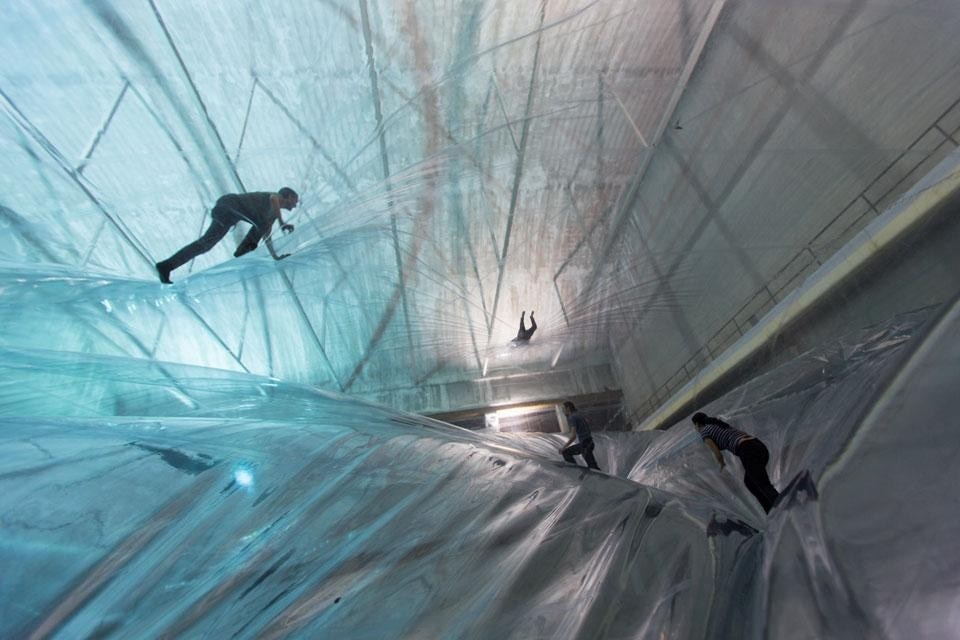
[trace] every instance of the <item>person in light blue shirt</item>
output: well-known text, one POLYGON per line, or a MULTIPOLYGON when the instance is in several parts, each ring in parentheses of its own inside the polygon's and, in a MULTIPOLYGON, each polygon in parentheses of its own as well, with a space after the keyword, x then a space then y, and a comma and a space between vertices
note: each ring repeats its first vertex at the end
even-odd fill
POLYGON ((581 455, 589 468, 600 470, 593 453, 595 446, 589 424, 577 411, 575 404, 568 400, 563 402, 562 407, 572 431, 569 439, 559 450, 565 461, 571 463, 576 463, 574 456, 581 455))
POLYGON ((698 433, 705 443, 711 450, 722 469, 726 465, 721 451, 729 451, 741 459, 744 470, 744 482, 747 488, 759 501, 765 512, 769 512, 779 495, 778 491, 772 484, 767 473, 766 466, 769 460, 769 453, 762 441, 755 437, 732 427, 718 418, 709 416, 701 412, 696 412, 691 419, 698 433))

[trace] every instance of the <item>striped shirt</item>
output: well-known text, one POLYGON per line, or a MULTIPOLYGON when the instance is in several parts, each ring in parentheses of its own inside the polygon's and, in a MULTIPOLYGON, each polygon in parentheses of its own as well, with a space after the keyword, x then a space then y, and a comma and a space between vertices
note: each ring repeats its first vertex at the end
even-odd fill
POLYGON ((697 430, 702 439, 706 440, 708 438, 712 439, 720 450, 726 450, 736 454, 737 448, 742 441, 753 437, 730 426, 724 422, 718 419, 708 417, 706 423, 701 427, 697 427, 697 430))

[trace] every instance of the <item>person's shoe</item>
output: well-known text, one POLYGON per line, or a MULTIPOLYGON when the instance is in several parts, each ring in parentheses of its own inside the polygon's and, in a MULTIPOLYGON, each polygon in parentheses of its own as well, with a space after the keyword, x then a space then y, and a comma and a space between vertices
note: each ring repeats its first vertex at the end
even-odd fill
POLYGON ((160 282, 167 284, 173 284, 169 277, 171 271, 165 262, 160 262, 155 264, 155 267, 159 276, 160 282))

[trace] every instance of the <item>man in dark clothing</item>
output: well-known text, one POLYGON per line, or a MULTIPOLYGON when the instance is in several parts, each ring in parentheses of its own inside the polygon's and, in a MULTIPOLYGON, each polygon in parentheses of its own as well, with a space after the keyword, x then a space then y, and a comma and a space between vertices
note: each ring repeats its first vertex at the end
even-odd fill
POLYGON ((286 257, 290 254, 277 255, 273 247, 270 235, 273 223, 278 220, 283 231, 288 233, 294 230, 293 225, 283 222, 281 209, 293 210, 297 205, 299 200, 298 194, 287 186, 275 193, 267 192, 255 192, 239 194, 228 194, 219 198, 211 212, 212 221, 209 227, 199 239, 185 246, 168 259, 155 264, 161 282, 169 284, 171 272, 196 257, 208 251, 225 237, 230 228, 242 221, 250 223, 252 227, 233 254, 238 257, 255 249, 262 237, 270 253, 277 261, 286 257))
POLYGON ((573 456, 582 455, 589 468, 600 470, 593 453, 595 446, 588 422, 577 411, 573 402, 568 400, 563 402, 562 407, 568 423, 572 430, 570 438, 559 450, 565 461, 571 463, 576 463, 573 456), (580 441, 575 444, 576 440, 580 441))
POLYGON ((744 468, 744 482, 749 491, 757 498, 765 512, 769 512, 780 493, 772 485, 765 468, 769 460, 769 453, 765 445, 757 438, 736 429, 719 419, 697 411, 691 418, 698 433, 706 445, 710 448, 722 469, 725 465, 721 450, 727 450, 739 457, 744 468))
POLYGON ((511 342, 518 344, 528 342, 536 330, 537 326, 534 316, 534 311, 531 311, 530 321, 531 325, 529 329, 526 329, 524 323, 525 311, 522 311, 520 320, 520 324, 518 334, 511 342))

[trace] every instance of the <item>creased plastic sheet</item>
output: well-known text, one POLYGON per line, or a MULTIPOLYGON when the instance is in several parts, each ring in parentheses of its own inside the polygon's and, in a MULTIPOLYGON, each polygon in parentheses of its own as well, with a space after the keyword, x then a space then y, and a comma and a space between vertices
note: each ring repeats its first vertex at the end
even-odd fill
MULTIPOLYGON (((687 637, 705 637, 714 584, 727 578, 716 568, 714 544, 734 551, 755 541, 735 535, 713 544, 704 534, 711 511, 686 508, 671 495, 619 478, 584 471, 485 436, 305 388, 186 367, 143 365, 119 358, 69 363, 57 353, 4 352, 5 403, 11 408, 11 368, 26 389, 43 383, 65 403, 74 391, 88 398, 124 396, 127 409, 156 407, 155 417, 4 418, 3 499, 3 635, 75 637, 430 637, 654 637, 668 627, 687 637)), ((741 562, 757 563, 756 553, 744 553, 741 562)))
POLYGON ((686 422, 664 433, 598 434, 598 460, 611 475, 566 465, 557 458, 561 435, 475 433, 305 387, 237 373, 103 356, 70 357, 64 353, 5 349, 0 357, 2 418, 0 635, 7 637, 696 638, 953 637, 958 623, 958 554, 949 551, 959 518, 952 492, 958 481, 951 401, 957 385, 960 310, 910 315, 800 357, 704 408, 763 438, 771 450, 771 478, 786 494, 767 520, 738 479, 735 460, 721 473, 686 422), (56 417, 42 416, 44 406, 62 412, 56 417))

